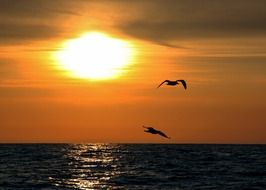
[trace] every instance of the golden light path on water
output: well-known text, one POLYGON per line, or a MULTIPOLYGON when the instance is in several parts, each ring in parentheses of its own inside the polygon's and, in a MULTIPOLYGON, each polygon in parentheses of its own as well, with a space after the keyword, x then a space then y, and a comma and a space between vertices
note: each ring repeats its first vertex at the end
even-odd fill
POLYGON ((122 74, 126 71, 128 66, 133 62, 134 52, 134 48, 132 48, 132 44, 128 41, 112 37, 104 33, 98 32, 88 32, 75 39, 67 40, 63 43, 62 48, 53 55, 56 63, 60 70, 66 71, 68 75, 73 77, 85 79, 100 80, 116 78, 122 74))
POLYGON ((68 165, 68 169, 67 176, 69 177, 64 180, 53 180, 54 185, 58 186, 85 190, 90 189, 104 189, 108 187, 108 181, 113 177, 120 173, 117 167, 114 163, 118 158, 116 158, 113 152, 118 145, 104 144, 78 144, 76 145, 68 145, 72 147, 70 147, 66 155, 66 159, 69 160, 68 165))

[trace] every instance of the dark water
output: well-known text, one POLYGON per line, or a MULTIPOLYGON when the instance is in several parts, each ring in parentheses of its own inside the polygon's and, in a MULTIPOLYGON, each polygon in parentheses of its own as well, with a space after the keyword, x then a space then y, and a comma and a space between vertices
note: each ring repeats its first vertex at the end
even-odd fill
POLYGON ((19 144, 15 145, 2 144, 0 147, 0 189, 6 190, 21 189, 30 190, 45 189, 49 190, 58 189, 62 190, 73 189, 174 189, 180 190, 209 189, 241 189, 266 190, 266 145, 183 145, 145 144, 32 144, 19 144))

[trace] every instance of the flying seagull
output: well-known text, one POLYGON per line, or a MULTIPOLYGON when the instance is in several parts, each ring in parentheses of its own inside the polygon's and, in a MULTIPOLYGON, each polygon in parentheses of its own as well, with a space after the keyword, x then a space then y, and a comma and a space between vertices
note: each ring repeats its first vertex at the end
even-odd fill
POLYGON ((144 132, 145 132, 153 134, 157 134, 169 139, 171 138, 167 136, 167 135, 162 132, 151 127, 150 127, 142 126, 148 130, 144 130, 144 132))
POLYGON ((186 89, 187 89, 186 81, 184 80, 178 80, 174 81, 166 80, 162 82, 157 88, 158 88, 165 83, 168 83, 165 85, 171 85, 172 86, 180 84, 179 82, 181 82, 185 90, 186 89))

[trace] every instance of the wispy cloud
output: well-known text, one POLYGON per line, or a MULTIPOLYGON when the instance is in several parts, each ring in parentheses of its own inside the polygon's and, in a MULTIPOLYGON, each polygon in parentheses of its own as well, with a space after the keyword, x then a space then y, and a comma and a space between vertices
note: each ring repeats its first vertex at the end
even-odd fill
POLYGON ((218 0, 211 1, 207 0, 199 1, 168 1, 165 4, 165 1, 158 0, 150 2, 150 4, 145 4, 138 16, 129 20, 122 22, 118 27, 124 32, 138 38, 154 41, 163 41, 166 43, 173 43, 176 41, 182 41, 198 39, 233 38, 258 37, 262 37, 266 38, 266 13, 266 2, 261 0, 249 1, 216 1, 218 0))
POLYGON ((14 0, 1 0, 0 3, 0 13, 1 17, 5 19, 9 17, 14 18, 18 17, 22 19, 29 18, 49 18, 58 14, 78 14, 72 10, 76 9, 70 1, 60 0, 48 1, 50 0, 24 0, 20 1, 14 0))
POLYGON ((38 0, 35 1, 31 0, 23 1, 9 0, 2 0, 0 3, 0 45, 19 44, 32 41, 48 39, 52 37, 56 37, 64 32, 64 28, 61 23, 65 19, 72 16, 78 16, 79 14, 75 9, 71 2, 67 1, 59 0, 52 1, 38 0))
POLYGON ((43 39, 47 39, 56 35, 59 33, 59 29, 55 27, 44 24, 30 24, 10 23, 1 23, 0 26, 1 27, 0 34, 0 44, 13 43, 20 43, 29 40, 43 39))
POLYGON ((166 3, 164 0, 142 1, 121 0, 109 1, 104 0, 98 1, 74 1, 56 0, 52 1, 42 0, 29 0, 25 1, 7 0, 2 0, 0 3, 0 25, 1 29, 0 34, 1 44, 14 42, 16 40, 33 40, 47 38, 58 35, 65 30, 62 24, 67 19, 72 16, 78 16, 87 22, 82 28, 91 28, 90 23, 92 20, 102 24, 111 25, 117 30, 136 38, 153 42, 162 45, 174 47, 183 47, 182 42, 188 40, 202 39, 231 38, 254 38, 261 37, 266 38, 266 2, 263 0, 239 0, 231 1, 207 0, 195 1, 189 0, 185 1, 169 0, 166 3), (97 14, 93 14, 95 9, 97 9, 97 14))

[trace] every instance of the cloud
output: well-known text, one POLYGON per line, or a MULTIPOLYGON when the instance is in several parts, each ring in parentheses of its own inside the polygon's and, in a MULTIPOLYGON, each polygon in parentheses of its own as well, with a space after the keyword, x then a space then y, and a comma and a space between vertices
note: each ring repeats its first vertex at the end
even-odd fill
POLYGON ((24 18, 50 18, 50 16, 54 16, 57 14, 75 14, 77 13, 72 10, 76 7, 75 6, 73 7, 71 2, 70 1, 58 0, 30 0, 22 1, 24 0, 19 1, 15 0, 1 0, 0 3, 0 14, 2 18, 17 18, 15 17, 24 18))
MULTIPOLYGON (((226 1, 211 0, 191 1, 180 1, 170 0, 166 2, 161 0, 150 1, 150 4, 144 3, 137 16, 117 24, 118 29, 119 28, 125 33, 138 38, 156 42, 172 43, 173 41, 201 39, 229 38, 243 38, 247 37, 251 38, 262 37, 266 37, 266 1, 260 0, 250 1, 246 0, 226 1)), ((141 6, 139 2, 135 9, 141 6)), ((134 12, 134 8, 129 11, 134 12)))
POLYGON ((0 44, 13 43, 20 43, 24 42, 28 40, 42 39, 46 39, 52 37, 56 35, 60 32, 58 28, 51 26, 43 24, 32 24, 6 23, 1 23, 0 26, 1 27, 0 34, 0 44))
MULTIPOLYGON (((32 40, 43 39, 58 35, 66 30, 62 24, 66 22, 71 16, 79 16, 74 24, 84 30, 91 29, 95 26, 101 28, 107 28, 111 27, 135 38, 146 40, 165 46, 176 47, 182 47, 182 41, 203 39, 248 38, 266 37, 266 1, 262 0, 227 0, 223 1, 217 0, 198 0, 200 1, 188 0, 184 1, 178 0, 156 0, 150 1, 134 0, 113 0, 90 1, 78 0, 74 1, 58 0, 29 0, 25 1, 7 0, 2 0, 0 3, 0 36, 1 44, 32 40)), ((71 27, 75 26, 69 25, 71 32, 71 27)), ((70 19, 72 23, 74 19, 70 19)))
POLYGON ((5 45, 26 43, 33 40, 41 40, 49 38, 58 36, 62 33, 64 29, 61 24, 63 19, 65 19, 74 15, 75 16, 79 15, 75 8, 69 1, 57 0, 53 1, 45 0, 29 0, 25 1, 7 0, 0 0, 0 45, 5 45))
POLYGON ((209 38, 224 38, 252 36, 265 36, 266 32, 266 22, 264 25, 264 21, 260 20, 256 22, 250 21, 239 22, 231 21, 224 21, 210 22, 202 21, 193 23, 193 22, 186 23, 182 21, 177 21, 163 22, 165 21, 158 22, 139 20, 120 25, 120 28, 126 33, 135 36, 139 38, 151 40, 166 40, 166 41, 175 39, 176 40, 188 39, 209 38))

